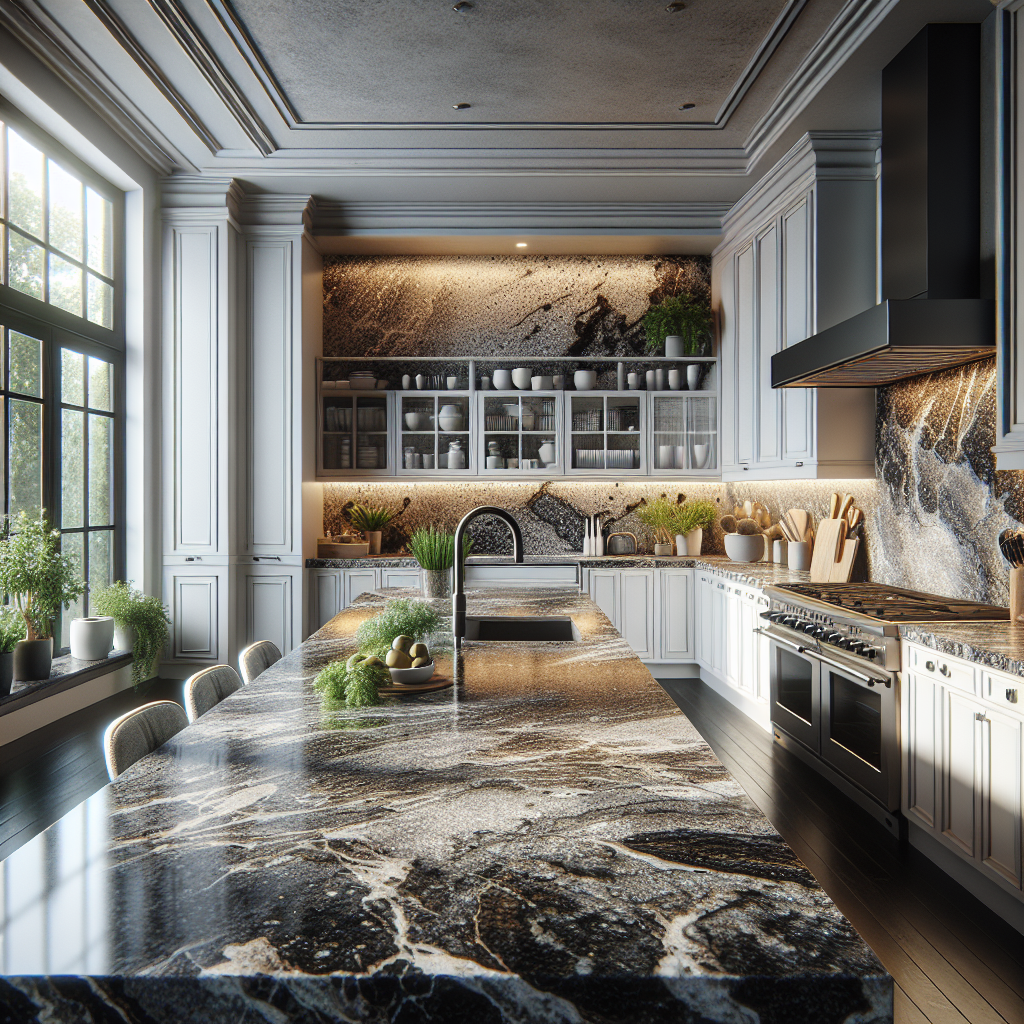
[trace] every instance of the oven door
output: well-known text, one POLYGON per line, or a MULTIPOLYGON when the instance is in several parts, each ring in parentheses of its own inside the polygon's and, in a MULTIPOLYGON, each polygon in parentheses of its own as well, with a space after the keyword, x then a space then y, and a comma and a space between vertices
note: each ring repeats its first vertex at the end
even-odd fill
POLYGON ((770 644, 771 720, 773 724, 816 754, 820 754, 820 724, 821 716, 819 664, 816 656, 795 642, 766 631, 770 644))
POLYGON ((820 664, 822 713, 821 756, 828 764, 892 811, 899 808, 899 781, 900 775, 897 710, 898 706, 897 677, 884 672, 872 675, 823 660, 820 664))

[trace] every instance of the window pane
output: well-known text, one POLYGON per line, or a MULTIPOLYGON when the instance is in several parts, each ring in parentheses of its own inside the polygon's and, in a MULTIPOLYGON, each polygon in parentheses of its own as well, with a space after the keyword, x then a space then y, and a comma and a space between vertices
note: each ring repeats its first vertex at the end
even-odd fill
POLYGON ((88 266, 111 278, 113 273, 112 246, 112 203, 91 189, 87 187, 88 249, 88 266))
MULTIPOLYGON (((62 536, 61 545, 62 552, 69 555, 77 567, 77 575, 80 579, 84 579, 84 560, 83 551, 84 539, 82 534, 66 534, 62 536)), ((79 617, 84 613, 84 600, 80 599, 68 608, 68 611, 62 617, 61 645, 67 647, 70 641, 70 622, 72 618, 79 617)))
POLYGON ((100 359, 89 357, 88 363, 89 373, 89 382, 88 403, 90 408, 112 411, 112 364, 100 359))
POLYGON ((88 273, 88 305, 87 316, 90 321, 95 323, 113 330, 113 290, 111 286, 88 273))
POLYGON ((61 401, 67 404, 79 406, 85 406, 84 373, 85 357, 80 353, 67 349, 61 349, 61 401))
POLYGON ((19 291, 41 300, 43 296, 43 284, 44 250, 14 230, 9 230, 8 235, 8 261, 9 267, 8 284, 19 291))
POLYGON ((82 316, 82 271, 71 263, 53 253, 49 253, 49 303, 78 316, 82 316))
POLYGON ((9 454, 10 476, 10 513, 15 514, 22 509, 35 514, 42 505, 42 405, 13 399, 10 403, 10 449, 9 454))
POLYGON ((38 339, 11 330, 9 334, 10 344, 10 389, 21 394, 42 397, 41 366, 42 342, 38 339))
POLYGON ((84 413, 65 409, 62 414, 61 462, 62 528, 84 527, 84 496, 85 478, 84 455, 84 413))
POLYGON ((111 464, 112 456, 111 418, 94 414, 89 414, 89 425, 88 481, 89 489, 89 525, 112 525, 111 485, 113 477, 111 464))
POLYGON ((43 154, 24 140, 12 129, 8 128, 9 188, 9 215, 11 222, 42 239, 43 154))
POLYGON ((48 243, 77 260, 83 260, 83 186, 81 181, 58 165, 52 160, 48 160, 48 243))
POLYGON ((97 531, 88 533, 89 557, 89 586, 91 595, 101 588, 109 586, 113 579, 113 546, 112 542, 113 536, 111 531, 97 531))

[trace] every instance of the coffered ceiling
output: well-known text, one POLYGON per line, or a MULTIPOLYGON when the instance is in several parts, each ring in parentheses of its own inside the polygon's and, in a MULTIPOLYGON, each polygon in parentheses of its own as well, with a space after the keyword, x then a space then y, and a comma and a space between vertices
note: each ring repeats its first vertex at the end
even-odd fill
POLYGON ((808 130, 856 131, 877 128, 879 68, 927 21, 981 21, 992 9, 989 0, 567 0, 99 0, 0 0, 0 31, 6 31, 87 98, 163 172, 237 177, 256 190, 315 194, 324 202, 548 202, 722 204, 734 201, 767 166, 808 130))

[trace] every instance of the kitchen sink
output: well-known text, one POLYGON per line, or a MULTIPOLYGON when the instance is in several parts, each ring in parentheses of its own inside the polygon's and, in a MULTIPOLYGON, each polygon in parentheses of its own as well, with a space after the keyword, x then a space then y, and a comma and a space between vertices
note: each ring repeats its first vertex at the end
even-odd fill
POLYGON ((569 616, 536 617, 522 616, 466 616, 465 641, 517 642, 542 642, 579 641, 582 635, 569 616))

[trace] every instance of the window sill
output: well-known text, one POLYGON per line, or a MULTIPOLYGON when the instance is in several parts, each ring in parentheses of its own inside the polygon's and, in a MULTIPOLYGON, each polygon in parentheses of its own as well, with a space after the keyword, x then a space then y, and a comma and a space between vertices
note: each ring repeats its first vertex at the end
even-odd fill
POLYGON ((54 658, 49 679, 37 681, 23 682, 15 681, 10 695, 0 698, 0 716, 29 705, 47 697, 63 692, 75 686, 128 665, 133 661, 131 651, 113 651, 104 659, 93 661, 83 661, 64 655, 54 658))

